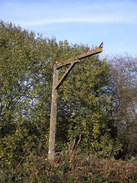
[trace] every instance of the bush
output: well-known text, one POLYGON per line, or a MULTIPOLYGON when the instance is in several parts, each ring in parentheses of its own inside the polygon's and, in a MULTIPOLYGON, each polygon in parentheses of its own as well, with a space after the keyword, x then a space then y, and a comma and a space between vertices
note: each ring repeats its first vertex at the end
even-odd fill
POLYGON ((6 169, 3 171, 1 171, 1 175, 0 182, 10 182, 10 183, 14 182, 33 183, 37 182, 42 183, 73 183, 71 182, 77 183, 81 182, 85 183, 85 182, 89 183, 94 182, 92 183, 105 182, 122 182, 126 183, 131 182, 137 182, 137 161, 119 161, 112 159, 101 159, 94 156, 90 156, 85 154, 80 154, 71 158, 71 156, 68 156, 68 152, 63 153, 65 154, 61 154, 57 156, 54 162, 49 162, 45 156, 33 156, 31 154, 19 165, 13 169, 6 169))

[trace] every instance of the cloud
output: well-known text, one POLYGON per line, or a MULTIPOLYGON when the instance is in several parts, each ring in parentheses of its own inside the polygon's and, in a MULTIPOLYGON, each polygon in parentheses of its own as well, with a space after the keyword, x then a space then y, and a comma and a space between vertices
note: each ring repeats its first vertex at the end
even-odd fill
MULTIPOLYGON (((131 20, 129 17, 125 17, 124 15, 124 17, 112 15, 106 16, 99 15, 97 16, 85 16, 79 17, 81 16, 75 17, 58 18, 50 18, 46 19, 46 18, 41 20, 27 21, 22 22, 22 25, 25 26, 32 26, 45 25, 61 23, 121 23, 132 22, 130 21, 134 22, 134 21, 133 17, 131 20)), ((135 22, 137 18, 137 17, 135 17, 135 22)))
POLYGON ((23 26, 32 26, 45 25, 61 23, 116 23, 137 22, 137 3, 131 0, 132 1, 108 1, 108 2, 101 0, 95 1, 83 0, 77 1, 73 1, 71 0, 67 2, 61 1, 63 2, 53 1, 47 1, 43 2, 33 1, 28 4, 27 1, 24 3, 6 1, 1 6, 1 10, 0 14, 2 18, 6 18, 9 22, 10 21, 10 17, 15 23, 21 24, 23 26))

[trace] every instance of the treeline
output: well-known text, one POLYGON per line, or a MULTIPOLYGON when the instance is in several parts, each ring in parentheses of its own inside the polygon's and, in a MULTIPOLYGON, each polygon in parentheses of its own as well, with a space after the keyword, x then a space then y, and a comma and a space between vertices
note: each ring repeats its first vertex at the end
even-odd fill
MULTIPOLYGON (((58 42, 54 39, 43 38, 41 35, 36 35, 12 24, 7 24, 2 21, 0 23, 0 176, 1 182, 37 182, 41 180, 39 171, 45 169, 44 165, 47 167, 47 160, 49 129, 52 81, 53 65, 57 62, 63 62, 68 58, 70 58, 86 51, 88 47, 81 45, 72 45, 65 41, 58 42), (32 179, 32 172, 36 174, 32 179), (43 165, 45 160, 46 164, 43 165)), ((128 55, 120 56, 115 55, 111 58, 101 59, 97 56, 86 59, 81 63, 76 65, 58 91, 58 112, 56 138, 56 158, 61 161, 63 155, 67 152, 70 159, 62 161, 71 162, 77 155, 83 155, 88 157, 93 156, 105 158, 125 159, 129 159, 137 156, 137 59, 128 55)), ((55 182, 47 178, 50 175, 45 173, 48 182, 55 182)), ((65 67, 60 72, 60 76, 64 73, 65 67)), ((51 168, 49 164, 47 171, 51 172, 51 168)), ((62 172, 67 171, 63 167, 62 172)), ((51 176, 55 173, 53 169, 51 176)))

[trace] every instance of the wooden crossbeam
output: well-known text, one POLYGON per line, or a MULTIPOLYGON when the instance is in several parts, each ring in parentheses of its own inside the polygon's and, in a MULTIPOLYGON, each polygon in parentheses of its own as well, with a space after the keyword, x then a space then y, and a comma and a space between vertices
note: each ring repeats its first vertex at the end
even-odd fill
POLYGON ((98 48, 88 51, 85 53, 81 54, 77 56, 67 60, 63 63, 57 63, 56 65, 57 70, 58 69, 64 66, 71 64, 71 62, 78 62, 82 59, 89 57, 102 52, 102 46, 99 46, 98 48))
POLYGON ((94 55, 102 52, 102 47, 103 43, 101 43, 101 44, 98 48, 91 50, 90 50, 85 53, 81 54, 76 57, 74 57, 65 61, 64 63, 57 63, 56 65, 56 69, 59 69, 64 66, 69 65, 70 65, 70 66, 63 75, 59 81, 56 87, 57 90, 59 87, 63 82, 71 70, 75 64, 79 62, 83 59, 94 55))

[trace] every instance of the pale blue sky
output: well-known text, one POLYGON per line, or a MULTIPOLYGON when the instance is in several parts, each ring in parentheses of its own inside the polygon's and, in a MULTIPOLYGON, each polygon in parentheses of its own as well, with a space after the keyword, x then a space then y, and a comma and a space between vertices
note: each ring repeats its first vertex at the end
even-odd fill
POLYGON ((126 53, 131 54, 129 55, 137 56, 137 0, 65 0, 4 0, 0 0, 0 19, 6 22, 11 22, 17 25, 19 25, 23 28, 34 31, 35 33, 39 33, 43 34, 43 37, 55 37, 58 41, 67 39, 70 43, 74 44, 75 43, 88 45, 92 48, 92 45, 97 46, 103 41, 104 43, 104 48, 103 55, 121 54, 126 53))

